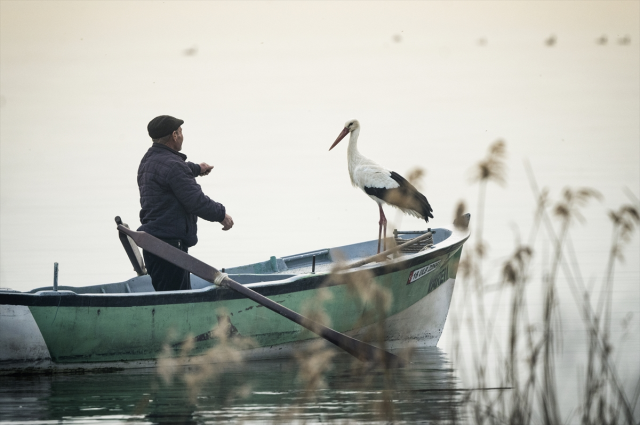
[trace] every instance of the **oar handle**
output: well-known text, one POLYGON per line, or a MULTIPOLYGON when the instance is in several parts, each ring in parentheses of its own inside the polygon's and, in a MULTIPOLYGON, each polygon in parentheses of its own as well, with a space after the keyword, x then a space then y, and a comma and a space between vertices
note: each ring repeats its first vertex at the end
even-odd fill
MULTIPOLYGON (((133 240, 129 238, 125 233, 119 232, 119 238, 128 257, 132 265, 135 272, 140 276, 147 274, 147 271, 144 265, 144 261, 142 257, 138 248, 133 240)), ((118 226, 122 226, 128 229, 128 225, 122 222, 121 218, 116 215, 115 220, 118 226)))

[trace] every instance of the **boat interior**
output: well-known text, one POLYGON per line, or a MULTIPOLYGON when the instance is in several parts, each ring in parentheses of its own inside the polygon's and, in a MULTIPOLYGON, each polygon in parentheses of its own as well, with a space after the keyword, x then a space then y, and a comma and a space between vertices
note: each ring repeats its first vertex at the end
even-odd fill
MULTIPOLYGON (((332 248, 317 250, 289 256, 279 257, 272 256, 269 260, 242 266, 220 269, 228 274, 230 278, 241 284, 247 284, 276 281, 311 273, 329 272, 334 263, 341 261, 349 262, 377 254, 377 240, 364 242, 332 248)), ((155 292, 149 275, 141 275, 123 282, 110 283, 80 287, 64 286, 58 286, 58 290, 72 291, 77 294, 110 294, 143 293, 155 292)), ((408 247, 397 253, 397 257, 414 254, 423 250, 432 248, 452 235, 452 230, 439 228, 422 231, 400 231, 394 230, 394 238, 397 246, 430 231, 433 237, 408 247)), ((191 279, 192 290, 202 289, 213 284, 192 274, 191 279)), ((28 293, 36 293, 40 291, 52 291, 52 286, 33 289, 28 293)))

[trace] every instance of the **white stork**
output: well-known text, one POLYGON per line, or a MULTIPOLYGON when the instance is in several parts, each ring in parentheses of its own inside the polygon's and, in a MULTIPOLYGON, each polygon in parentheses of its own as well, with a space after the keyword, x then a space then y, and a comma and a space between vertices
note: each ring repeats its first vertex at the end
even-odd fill
POLYGON ((397 208, 410 215, 423 219, 428 223, 429 218, 433 218, 432 209, 425 196, 421 193, 403 177, 397 173, 386 169, 360 154, 357 148, 357 141, 360 130, 360 123, 356 120, 347 121, 344 128, 329 150, 333 149, 346 135, 350 133, 350 137, 348 149, 348 168, 352 184, 361 189, 378 204, 380 215, 378 241, 378 254, 380 249, 383 227, 385 239, 387 220, 381 205, 385 203, 397 208))

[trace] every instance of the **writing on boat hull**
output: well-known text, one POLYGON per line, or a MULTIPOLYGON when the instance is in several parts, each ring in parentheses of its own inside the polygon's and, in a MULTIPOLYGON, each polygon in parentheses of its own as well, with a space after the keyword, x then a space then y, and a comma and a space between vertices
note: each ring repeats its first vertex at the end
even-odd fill
POLYGON ((420 268, 412 271, 409 275, 408 279, 407 284, 408 285, 423 277, 431 272, 437 268, 441 261, 440 260, 420 268))

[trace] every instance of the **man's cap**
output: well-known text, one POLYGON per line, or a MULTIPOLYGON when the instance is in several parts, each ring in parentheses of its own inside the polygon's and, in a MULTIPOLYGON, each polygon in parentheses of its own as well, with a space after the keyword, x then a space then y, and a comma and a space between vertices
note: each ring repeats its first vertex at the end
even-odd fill
POLYGON ((184 121, 171 116, 166 115, 162 115, 157 117, 150 121, 147 127, 149 136, 153 139, 158 139, 168 135, 172 133, 178 129, 184 122, 184 121))

